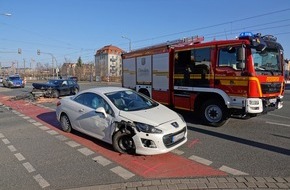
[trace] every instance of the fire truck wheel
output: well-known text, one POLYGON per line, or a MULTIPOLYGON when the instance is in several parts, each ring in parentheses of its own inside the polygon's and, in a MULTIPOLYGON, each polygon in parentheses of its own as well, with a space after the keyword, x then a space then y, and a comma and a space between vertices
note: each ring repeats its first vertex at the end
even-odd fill
POLYGON ((201 117, 204 123, 215 127, 219 127, 223 125, 225 122, 227 118, 227 111, 225 105, 224 105, 219 101, 212 99, 205 102, 204 103, 201 108, 201 113, 200 111, 201 117))

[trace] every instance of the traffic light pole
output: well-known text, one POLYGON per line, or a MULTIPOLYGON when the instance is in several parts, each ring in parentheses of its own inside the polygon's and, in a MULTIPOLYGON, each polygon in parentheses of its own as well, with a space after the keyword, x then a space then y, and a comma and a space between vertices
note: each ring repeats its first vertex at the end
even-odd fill
MULTIPOLYGON (((41 52, 38 48, 37 53, 38 55, 42 54, 40 53, 50 55, 52 59, 52 67, 53 79, 54 77, 54 71, 55 73, 54 64, 54 60, 55 60, 57 64, 56 58, 52 55, 54 54, 46 52, 41 52)), ((58 76, 58 71, 57 73, 57 78, 58 76)))

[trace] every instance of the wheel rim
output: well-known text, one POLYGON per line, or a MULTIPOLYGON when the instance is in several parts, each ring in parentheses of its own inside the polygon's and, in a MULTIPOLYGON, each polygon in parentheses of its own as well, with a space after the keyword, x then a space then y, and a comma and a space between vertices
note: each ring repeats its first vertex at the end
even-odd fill
POLYGON ((70 126, 69 119, 68 120, 67 116, 62 116, 61 119, 61 125, 64 131, 68 130, 70 126))
POLYGON ((205 111, 205 116, 208 121, 212 123, 219 122, 222 118, 223 113, 222 112, 221 108, 215 105, 211 105, 207 107, 205 111))
POLYGON ((118 142, 120 148, 124 151, 128 152, 128 151, 133 149, 134 147, 134 143, 132 138, 126 135, 127 136, 125 136, 121 138, 120 137, 119 144, 118 142))

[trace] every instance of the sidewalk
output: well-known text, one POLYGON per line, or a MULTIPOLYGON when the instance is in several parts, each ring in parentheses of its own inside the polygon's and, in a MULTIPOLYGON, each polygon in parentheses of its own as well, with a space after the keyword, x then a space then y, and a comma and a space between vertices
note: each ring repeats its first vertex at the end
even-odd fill
POLYGON ((221 177, 213 178, 215 177, 205 178, 198 178, 184 179, 186 178, 178 179, 163 179, 142 181, 134 182, 118 183, 114 184, 85 187, 70 189, 73 190, 134 190, 181 190, 204 189, 253 189, 257 190, 272 189, 290 189, 290 177, 282 178, 284 177, 256 177, 245 176, 241 177, 221 177))

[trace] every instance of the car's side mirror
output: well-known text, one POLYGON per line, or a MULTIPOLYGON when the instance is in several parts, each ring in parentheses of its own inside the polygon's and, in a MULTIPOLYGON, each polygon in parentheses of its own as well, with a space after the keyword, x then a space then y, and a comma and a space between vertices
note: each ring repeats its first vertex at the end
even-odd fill
POLYGON ((107 118, 107 114, 104 108, 105 107, 99 107, 94 111, 97 113, 102 113, 103 114, 105 118, 107 118))

